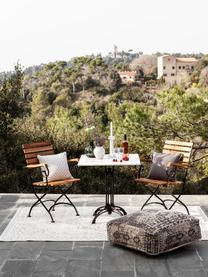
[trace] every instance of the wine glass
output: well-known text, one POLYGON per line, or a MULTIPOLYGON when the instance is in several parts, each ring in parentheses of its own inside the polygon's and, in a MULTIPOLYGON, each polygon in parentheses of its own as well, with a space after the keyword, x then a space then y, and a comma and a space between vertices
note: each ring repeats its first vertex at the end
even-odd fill
POLYGON ((123 157, 123 149, 124 148, 120 147, 118 148, 118 152, 117 156, 118 154, 117 158, 120 162, 121 161, 123 157))
POLYGON ((121 161, 122 160, 123 152, 123 148, 121 147, 116 147, 114 150, 115 158, 118 160, 116 161, 121 161))
POLYGON ((116 146, 114 149, 114 156, 116 160, 118 156, 118 148, 116 146))

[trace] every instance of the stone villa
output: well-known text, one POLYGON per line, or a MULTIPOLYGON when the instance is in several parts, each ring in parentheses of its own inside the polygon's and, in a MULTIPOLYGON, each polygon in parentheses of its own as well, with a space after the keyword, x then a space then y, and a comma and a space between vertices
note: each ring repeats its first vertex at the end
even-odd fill
POLYGON ((197 62, 197 59, 190 57, 186 58, 182 57, 177 57, 169 55, 166 55, 158 57, 158 79, 162 78, 163 77, 166 83, 167 83, 171 85, 175 84, 179 84, 187 80, 187 78, 191 75, 194 70, 195 66, 197 62))
POLYGON ((128 85, 136 82, 136 78, 137 72, 135 71, 120 71, 118 72, 121 79, 122 83, 128 85))

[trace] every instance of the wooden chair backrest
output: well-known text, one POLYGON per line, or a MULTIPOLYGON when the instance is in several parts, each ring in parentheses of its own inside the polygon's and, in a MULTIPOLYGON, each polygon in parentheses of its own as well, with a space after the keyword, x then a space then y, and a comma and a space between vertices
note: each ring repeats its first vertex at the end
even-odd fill
POLYGON ((163 152, 164 153, 179 153, 183 154, 183 163, 190 163, 190 161, 193 144, 192 142, 186 142, 178 141, 166 140, 164 145, 163 152))
POLYGON ((53 146, 48 142, 39 142, 41 143, 23 144, 22 147, 25 157, 26 163, 27 165, 31 165, 38 164, 39 162, 37 158, 37 155, 49 155, 54 154, 53 146))

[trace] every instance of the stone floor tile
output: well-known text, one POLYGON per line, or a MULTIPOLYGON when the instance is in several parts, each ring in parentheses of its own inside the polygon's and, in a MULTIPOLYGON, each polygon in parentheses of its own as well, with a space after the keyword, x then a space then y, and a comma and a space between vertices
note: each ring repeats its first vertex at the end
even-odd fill
POLYGON ((4 202, 8 203, 9 202, 14 202, 15 203, 19 198, 19 196, 18 195, 10 194, 5 194, 0 197, 0 201, 1 203, 4 202))
MULTIPOLYGON (((136 277, 135 274, 135 272, 133 271, 116 271, 110 272, 106 271, 102 271, 101 273, 101 277, 136 277)), ((140 276, 142 277, 142 275, 140 276)), ((169 277, 168 275, 167 277, 169 277)))
POLYGON ((11 250, 12 246, 16 243, 14 242, 0 242, 0 250, 11 250))
MULTIPOLYGON (((101 261, 80 260, 72 260, 74 261, 69 261, 67 267, 65 275, 65 277, 100 277, 101 263, 101 261)), ((114 277, 113 275, 112 277, 114 277)))
POLYGON ((111 244, 107 242, 106 241, 104 248, 102 258, 103 263, 103 268, 106 271, 132 271, 134 270, 135 251, 130 250, 126 248, 122 248, 122 247, 111 244))
POLYGON ((0 252, 0 272, 1 270, 1 269, 4 265, 8 258, 10 251, 11 250, 6 249, 8 250, 1 249, 0 252))
POLYGON ((88 246, 84 247, 78 247, 74 248, 72 252, 69 255, 69 260, 100 260, 101 258, 102 251, 103 251, 101 247, 93 247, 88 246))
POLYGON ((2 223, 1 221, 0 228, 0 233, 1 235, 9 223, 10 221, 10 219, 6 218, 2 223))
POLYGON ((174 272, 171 271, 167 262, 165 255, 151 256, 149 256, 144 253, 138 252, 136 256, 135 257, 135 267, 136 277, 141 277, 139 276, 146 277, 152 276, 157 277, 170 277, 174 276, 180 277, 177 275, 173 275, 174 272))
POLYGON ((3 225, 4 220, 8 218, 8 214, 5 214, 1 215, 0 213, 0 221, 3 225))
POLYGON ((78 241, 80 242, 75 242, 74 247, 84 247, 88 246, 93 247, 103 247, 103 242, 101 241, 78 241))
POLYGON ((0 272, 0 277, 14 277, 13 273, 9 273, 5 272, 7 273, 3 272, 0 272))
POLYGON ((50 273, 44 272, 35 272, 29 277, 65 277, 65 273, 60 274, 56 273, 54 273, 48 272, 50 273))
POLYGON ((27 260, 21 262, 19 267, 16 273, 15 272, 15 277, 25 277, 23 276, 27 277, 31 275, 34 270, 35 265, 35 261, 30 260, 29 262, 28 260, 26 261, 27 260))
POLYGON ((150 275, 158 277, 174 276, 172 277, 178 276, 180 277, 185 276, 189 277, 190 276, 205 276, 205 270, 199 258, 193 245, 188 246, 179 248, 179 249, 159 255, 154 257, 148 256, 136 256, 136 271, 138 275, 150 276, 150 275))
POLYGON ((66 259, 66 260, 69 259, 69 256, 72 251, 73 250, 52 250, 45 248, 44 247, 40 255, 39 259, 45 256, 49 256, 57 258, 66 259))
POLYGON ((37 260, 36 266, 35 268, 35 272, 42 272, 40 273, 47 272, 51 272, 60 274, 65 272, 65 269, 67 264, 67 260, 62 258, 57 258, 49 256, 44 256, 41 260, 37 260))
POLYGON ((193 269, 195 270, 191 269, 193 270, 186 269, 178 270, 178 272, 176 268, 174 275, 173 275, 170 277, 174 276, 173 277, 177 276, 182 277, 206 277, 208 276, 207 272, 200 268, 198 269, 193 269))
POLYGON ((196 254, 200 257, 198 258, 202 261, 208 261, 208 241, 197 241, 199 242, 195 242, 194 244, 195 250, 196 248, 196 254))
POLYGON ((61 251, 65 251, 63 250, 67 251, 72 250, 73 242, 45 242, 44 246, 43 251, 48 250, 61 251))
POLYGON ((12 276, 17 277, 27 277, 31 275, 34 270, 35 262, 31 260, 7 260, 7 261, 4 265, 1 270, 1 272, 7 274, 9 277, 12 273, 12 276))
POLYGON ((44 242, 16 242, 13 246, 10 253, 9 258, 12 259, 37 259, 40 255, 41 252, 44 245, 44 242))
POLYGON ((8 211, 13 208, 15 207, 15 203, 11 202, 1 202, 0 200, 0 210, 3 211, 8 211))
POLYGON ((194 245, 187 245, 189 246, 182 247, 166 254, 167 262, 168 263, 170 268, 174 268, 181 269, 185 268, 194 269, 196 268, 197 269, 201 267, 200 261, 200 257, 198 256, 195 248, 194 245))
POLYGON ((34 272, 49 272, 54 273, 63 274, 66 268, 67 262, 69 257, 69 253, 72 251, 46 251, 46 250, 42 252, 40 256, 37 260, 36 266, 34 272))

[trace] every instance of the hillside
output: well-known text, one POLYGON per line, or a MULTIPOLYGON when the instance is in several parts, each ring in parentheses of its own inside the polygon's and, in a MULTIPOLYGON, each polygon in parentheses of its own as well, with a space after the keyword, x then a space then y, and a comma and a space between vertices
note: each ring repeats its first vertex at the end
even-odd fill
MULTIPOLYGON (((153 149, 160 151, 165 139, 170 139, 194 141, 196 149, 194 153, 194 158, 199 159, 189 177, 189 189, 187 193, 199 193, 207 191, 206 183, 208 170, 206 159, 200 162, 201 157, 207 155, 208 103, 208 59, 205 55, 198 63, 195 70, 187 82, 179 86, 168 87, 163 80, 156 80, 155 56, 137 57, 129 63, 110 58, 108 64, 102 56, 90 57, 76 57, 69 62, 61 61, 46 64, 24 72, 17 66, 14 72, 7 75, 2 79, 0 87, 0 153, 3 158, 0 162, 0 188, 2 192, 9 191, 28 190, 24 169, 24 164, 21 146, 24 143, 47 140, 51 140, 57 151, 67 151, 69 157, 75 157, 85 152, 85 148, 94 137, 102 135, 106 137, 105 150, 108 151, 109 124, 112 120, 116 137, 116 145, 120 145, 124 134, 128 135, 131 152, 136 152, 143 156, 150 156, 153 149), (133 66, 139 71, 136 81, 129 84, 123 84, 119 73, 120 69, 129 71, 133 66), (87 131, 92 126, 96 127, 94 132, 87 131)), ((95 171, 90 178, 95 178, 95 182, 89 182, 89 176, 87 172, 82 176, 84 184, 77 189, 79 193, 103 193, 102 189, 99 185, 99 171, 95 171), (91 183, 98 184, 91 187, 91 183)), ((133 187, 126 187, 130 172, 121 172, 123 178, 119 180, 118 191, 125 193, 135 193, 133 187)))

